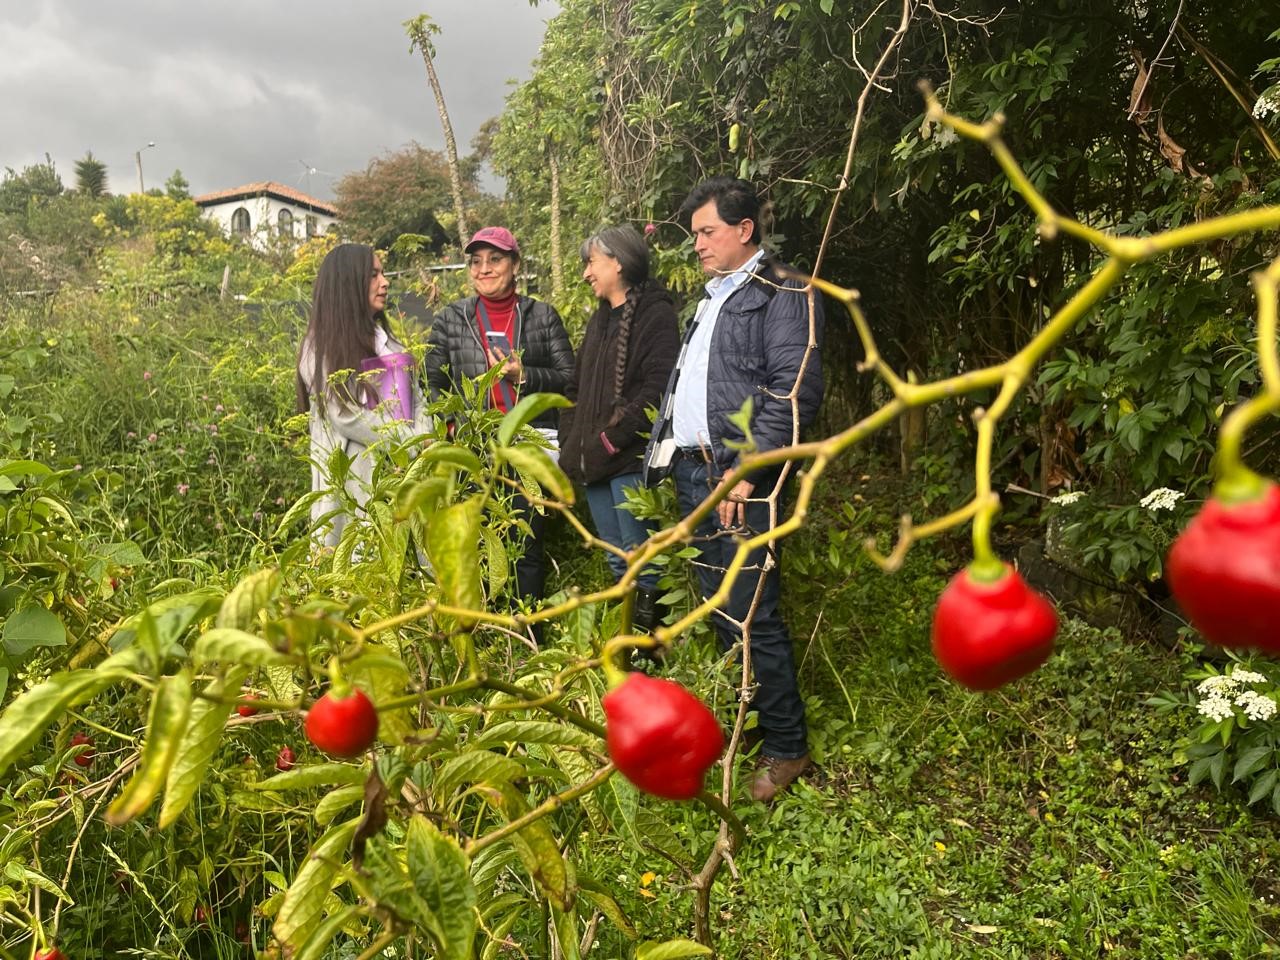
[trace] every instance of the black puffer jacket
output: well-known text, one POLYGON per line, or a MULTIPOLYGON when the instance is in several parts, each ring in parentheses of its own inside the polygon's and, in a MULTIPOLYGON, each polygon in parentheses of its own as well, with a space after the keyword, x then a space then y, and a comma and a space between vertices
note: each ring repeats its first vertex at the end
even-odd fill
MULTIPOLYGON (((800 383, 797 393, 798 423, 802 429, 814 420, 823 395, 821 348, 824 315, 821 296, 815 293, 814 322, 817 348, 806 356, 809 339, 809 302, 804 283, 784 276, 785 267, 766 256, 749 279, 724 302, 720 309, 710 345, 706 387, 707 416, 713 455, 719 469, 726 474, 737 465, 739 454, 733 445, 745 440, 743 431, 729 420, 749 398, 752 402, 751 432, 759 452, 790 446, 795 422, 790 401, 783 399, 800 383)), ((655 454, 672 433, 674 375, 667 387, 645 458, 647 483, 652 479, 655 454)))
MULTIPOLYGON (((520 354, 525 382, 517 390, 517 395, 540 392, 565 394, 569 389, 574 370, 574 356, 567 332, 556 310, 549 304, 520 295, 517 299, 512 338, 513 349, 520 354)), ((489 369, 476 315, 477 297, 472 296, 447 305, 434 319, 429 336, 429 347, 424 364, 427 383, 432 400, 447 391, 457 391, 462 378, 477 378, 489 369)), ((557 424, 556 411, 552 410, 535 420, 533 426, 555 430, 557 424)))
POLYGON ((578 356, 570 397, 577 405, 560 413, 560 466, 570 478, 582 483, 600 482, 625 473, 639 472, 645 441, 641 434, 649 431, 648 407, 657 407, 680 348, 678 326, 671 295, 660 282, 650 279, 636 289, 637 301, 630 328, 619 416, 614 424, 615 373, 620 342, 619 331, 622 310, 614 311, 604 301, 590 320, 578 356), (599 436, 603 432, 617 452, 610 454, 599 436))

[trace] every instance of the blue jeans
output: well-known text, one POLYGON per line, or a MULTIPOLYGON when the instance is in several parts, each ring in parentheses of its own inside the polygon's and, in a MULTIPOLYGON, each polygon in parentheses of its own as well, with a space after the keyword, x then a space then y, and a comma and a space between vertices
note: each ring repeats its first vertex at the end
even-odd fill
MULTIPOLYGON (((766 573, 758 607, 750 624, 751 665, 757 688, 752 701, 763 736, 762 755, 791 760, 808 754, 804 705, 798 687, 792 642, 781 612, 781 573, 777 563, 766 573)), ((704 599, 716 593, 737 548, 737 539, 724 531, 714 510, 696 526, 694 544, 700 551, 696 567, 704 599)), ((673 471, 680 513, 686 516, 712 491, 720 476, 705 463, 691 456, 678 456, 673 471)), ((722 610, 736 621, 744 621, 753 601, 765 556, 770 552, 780 561, 780 542, 752 551, 735 580, 722 610)), ((746 524, 755 534, 769 529, 769 505, 763 502, 750 502, 745 505, 746 524)), ((723 650, 728 650, 741 639, 741 630, 725 618, 714 613, 711 618, 723 650)), ((772 488, 778 473, 768 470, 762 475, 750 477, 761 495, 772 488)))
MULTIPOLYGON (((599 537, 609 543, 629 551, 648 539, 657 528, 653 521, 640 519, 621 506, 626 503, 625 490, 643 487, 640 472, 624 474, 586 486, 588 505, 599 537)), ((647 566, 635 579, 640 589, 655 590, 658 584, 658 570, 647 566)), ((627 563, 620 557, 608 552, 606 557, 615 578, 621 578, 627 568, 627 563)))

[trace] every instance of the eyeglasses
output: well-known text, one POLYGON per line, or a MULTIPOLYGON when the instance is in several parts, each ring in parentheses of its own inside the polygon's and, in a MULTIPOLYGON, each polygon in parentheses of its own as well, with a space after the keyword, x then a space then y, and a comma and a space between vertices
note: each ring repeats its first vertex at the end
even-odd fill
POLYGON ((492 254, 490 255, 481 255, 473 256, 469 259, 468 264, 469 269, 473 271, 481 270, 486 267, 496 267, 500 266, 510 258, 504 254, 492 254))

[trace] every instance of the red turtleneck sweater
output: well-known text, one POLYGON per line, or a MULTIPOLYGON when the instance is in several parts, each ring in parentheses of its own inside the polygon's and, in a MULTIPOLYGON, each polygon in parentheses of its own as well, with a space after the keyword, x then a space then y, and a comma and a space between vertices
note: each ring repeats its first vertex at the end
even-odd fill
MULTIPOLYGON (((514 328, 517 295, 514 291, 508 296, 497 300, 479 295, 479 301, 485 308, 490 329, 506 335, 508 341, 514 345, 515 341, 514 328)), ((507 398, 516 394, 516 387, 508 381, 500 380, 491 391, 491 401, 493 408, 507 412, 510 408, 507 398), (502 389, 505 382, 507 389, 502 389)), ((482 343, 488 345, 488 339, 483 325, 477 315, 478 332, 482 343)))

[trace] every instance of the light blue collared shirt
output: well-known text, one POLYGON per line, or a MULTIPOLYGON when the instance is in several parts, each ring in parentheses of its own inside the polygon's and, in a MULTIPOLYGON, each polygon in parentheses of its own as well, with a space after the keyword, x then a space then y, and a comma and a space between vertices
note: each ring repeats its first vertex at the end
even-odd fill
POLYGON ((679 370, 673 401, 673 438, 678 448, 711 447, 711 436, 708 422, 706 397, 710 347, 721 307, 733 293, 745 284, 762 259, 764 252, 761 248, 733 273, 714 277, 706 283, 707 298, 700 301, 695 318, 696 328, 683 348, 678 362, 679 370))

